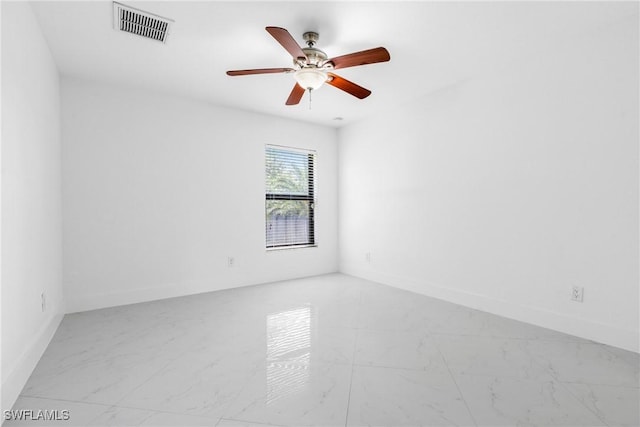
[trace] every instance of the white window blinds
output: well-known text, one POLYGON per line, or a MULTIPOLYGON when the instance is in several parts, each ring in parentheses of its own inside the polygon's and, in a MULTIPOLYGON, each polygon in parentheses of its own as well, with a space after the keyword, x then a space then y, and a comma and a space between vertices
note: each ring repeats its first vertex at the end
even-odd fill
POLYGON ((266 247, 271 248, 304 246, 315 245, 314 196, 314 178, 315 152, 276 146, 266 146, 265 154, 266 186, 265 216, 266 220, 266 247))

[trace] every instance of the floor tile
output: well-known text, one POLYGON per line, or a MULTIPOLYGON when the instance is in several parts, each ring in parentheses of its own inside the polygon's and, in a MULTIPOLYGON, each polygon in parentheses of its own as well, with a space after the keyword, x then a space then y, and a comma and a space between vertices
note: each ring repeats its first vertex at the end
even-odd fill
POLYGON ((115 426, 119 427, 132 426, 139 426, 148 418, 153 415, 153 411, 142 410, 138 409, 124 408, 113 406, 86 425, 89 427, 108 426, 115 426))
POLYGON ((443 358, 434 339, 425 333, 393 331, 374 331, 366 330, 359 330, 354 363, 358 365, 401 368, 410 369, 447 371, 443 358))
POLYGON ((87 426, 95 419, 110 408, 104 405, 93 404, 38 398, 20 396, 12 408, 13 411, 30 410, 34 412, 31 414, 27 414, 20 420, 11 420, 5 421, 2 425, 3 427, 16 426, 87 426), (43 421, 43 419, 38 419, 38 411, 47 411, 50 415, 53 411, 57 411, 57 417, 51 420, 43 421), (69 411, 65 415, 65 411, 69 411))
POLYGON ((237 420, 221 419, 217 426, 218 427, 281 427, 271 424, 254 423, 245 421, 237 420))
POLYGON ((365 280, 339 274, 331 274, 66 315, 15 405, 29 409, 70 409, 71 420, 63 425, 295 426, 304 425, 340 426, 349 425, 474 425, 562 424, 569 425, 633 425, 637 420, 639 355, 365 280))
POLYGON ((484 426, 601 426, 606 425, 563 387, 549 376, 545 378, 541 377, 536 380, 510 377, 499 377, 468 375, 456 375, 455 379, 470 410, 477 424, 484 426))
POLYGON ((317 425, 324 426, 343 425, 346 417, 351 371, 351 367, 347 365, 315 363, 304 365, 274 362, 267 365, 265 369, 257 372, 223 415, 223 418, 243 420, 252 422, 298 426, 317 425))
POLYGON ((527 342, 522 340, 473 336, 437 335, 435 339, 447 365, 454 374, 468 374, 498 376, 506 376, 524 378, 536 378, 548 372, 527 352, 527 342))
MULTIPOLYGON (((46 370, 47 368, 62 369, 90 360, 108 359, 123 356, 129 356, 150 352, 167 359, 177 356, 183 350, 179 344, 187 344, 180 339, 188 332, 187 328, 179 327, 176 322, 167 323, 164 319, 151 316, 147 318, 142 315, 125 312, 123 308, 117 307, 112 309, 98 310, 91 312, 66 315, 46 351, 45 356, 41 359, 39 368, 46 370)), ((138 304, 139 308, 144 311, 145 304, 138 304)))
POLYGON ((347 425, 352 426, 368 425, 373 426, 417 426, 421 425, 442 426, 467 426, 475 424, 450 374, 439 371, 421 371, 398 369, 354 366, 347 425))
POLYGON ((473 335, 488 336, 494 336, 494 331, 491 322, 493 318, 486 313, 435 299, 425 303, 430 307, 424 311, 426 318, 427 327, 433 332, 441 334, 473 335))
POLYGON ((151 416, 145 419, 140 425, 146 427, 176 426, 185 427, 212 427, 218 425, 218 419, 214 418, 199 417, 182 414, 174 414, 170 413, 154 412, 151 416))
POLYGON ((566 334, 556 331, 518 321, 487 313, 482 313, 484 320, 484 327, 479 333, 480 336, 488 336, 506 338, 537 340, 589 343, 590 341, 582 338, 566 334))
POLYGON ((610 426, 640 426, 640 389, 636 388, 612 386, 571 383, 566 383, 565 385, 573 395, 593 412, 602 420, 610 426))
POLYGON ((589 384, 615 385, 622 386, 639 387, 639 374, 640 368, 630 364, 606 350, 605 346, 593 343, 576 343, 537 341, 532 340, 527 343, 528 350, 538 362, 550 371, 555 378, 562 382, 571 382, 589 384))
POLYGON ((169 363, 169 360, 158 357, 150 357, 152 353, 138 353, 134 354, 111 356, 103 356, 92 353, 85 358, 79 358, 72 364, 63 364, 57 365, 43 360, 38 364, 22 392, 24 396, 51 398, 82 402, 98 403, 112 405, 124 394, 129 392, 144 382, 169 363))
POLYGON ((318 327, 323 328, 357 328, 358 326, 359 306, 339 300, 331 303, 318 303, 314 304, 318 327))
POLYGON ((281 311, 268 314, 266 318, 266 339, 265 343, 266 361, 283 361, 303 363, 311 361, 322 362, 352 364, 357 330, 349 328, 320 327, 314 314, 316 308, 308 305, 296 306, 281 311))
POLYGON ((429 307, 422 302, 428 298, 397 289, 377 285, 371 289, 362 291, 358 320, 358 328, 365 329, 383 331, 426 332, 429 324, 428 313, 429 307))
POLYGON ((163 411, 214 418, 218 418, 222 416, 226 408, 235 398, 251 375, 257 368, 256 359, 249 356, 223 354, 211 351, 202 353, 187 354, 175 360, 156 375, 130 393, 126 394, 117 402, 117 406, 163 411))
POLYGON ((636 353, 626 350, 614 347, 609 346, 605 346, 605 349, 619 358, 625 361, 635 367, 640 367, 640 354, 636 353))
POLYGON ((353 361, 358 330, 349 328, 318 328, 315 334, 312 334, 312 346, 311 350, 312 360, 317 360, 321 362, 334 363, 351 364, 353 361))
POLYGON ((425 311, 427 319, 427 326, 432 332, 441 334, 468 335, 501 338, 524 339, 534 339, 573 342, 590 342, 584 339, 548 329, 469 308, 442 301, 433 300, 428 302, 429 309, 425 311))

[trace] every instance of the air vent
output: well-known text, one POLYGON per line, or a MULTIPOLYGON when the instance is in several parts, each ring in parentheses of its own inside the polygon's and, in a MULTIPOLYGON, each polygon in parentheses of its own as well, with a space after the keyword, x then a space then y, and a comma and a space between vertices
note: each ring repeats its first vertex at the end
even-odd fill
POLYGON ((114 1, 114 29, 126 32, 165 43, 173 20, 166 18, 118 3, 114 1))

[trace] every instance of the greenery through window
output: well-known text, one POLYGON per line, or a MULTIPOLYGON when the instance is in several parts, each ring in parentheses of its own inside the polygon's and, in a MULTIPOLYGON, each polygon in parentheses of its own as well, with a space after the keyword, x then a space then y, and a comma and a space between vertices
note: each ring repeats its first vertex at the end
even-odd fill
POLYGON ((267 146, 265 151, 266 165, 266 209, 265 213, 266 233, 266 248, 305 246, 315 245, 314 226, 314 170, 315 156, 314 152, 275 146, 267 146))

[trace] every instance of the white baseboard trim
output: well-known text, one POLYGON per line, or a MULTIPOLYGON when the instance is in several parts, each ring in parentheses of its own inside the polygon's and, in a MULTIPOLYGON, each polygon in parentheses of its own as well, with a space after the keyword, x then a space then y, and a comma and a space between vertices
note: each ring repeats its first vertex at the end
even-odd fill
POLYGON ((87 295, 73 295, 73 292, 66 292, 68 295, 65 301, 66 313, 74 313, 99 309, 134 304, 211 292, 275 282, 297 279, 319 275, 338 273, 336 270, 290 277, 274 277, 261 280, 242 282, 230 282, 222 281, 216 285, 209 282, 198 282, 160 285, 151 287, 99 294, 87 295))
POLYGON ((426 281, 420 281, 346 265, 341 265, 340 272, 431 297, 515 320, 558 331, 564 333, 638 353, 640 349, 640 337, 638 331, 623 329, 607 324, 569 316, 537 307, 513 303, 484 295, 454 289, 426 281))
POLYGON ((2 383, 2 394, 1 398, 2 410, 7 410, 11 409, 43 354, 48 346, 65 314, 60 313, 52 316, 46 324, 42 328, 20 358, 18 363, 10 371, 6 378, 2 383))
POLYGON ((107 293, 90 295, 68 295, 66 302, 67 313, 74 313, 99 309, 140 303, 207 292, 213 291, 218 289, 206 289, 199 287, 172 285, 161 286, 107 293))

